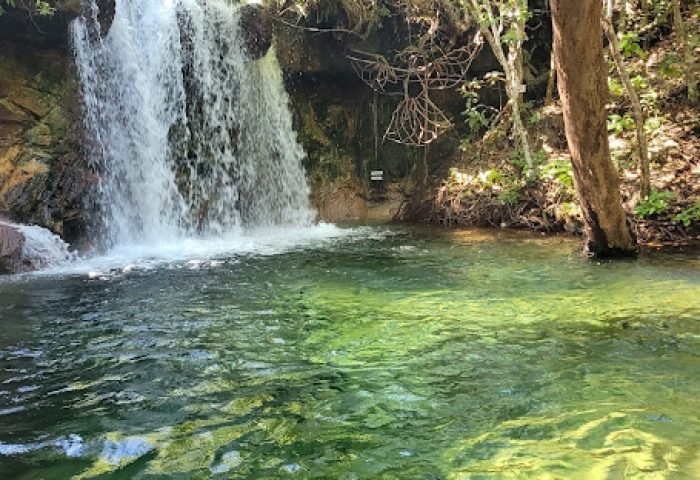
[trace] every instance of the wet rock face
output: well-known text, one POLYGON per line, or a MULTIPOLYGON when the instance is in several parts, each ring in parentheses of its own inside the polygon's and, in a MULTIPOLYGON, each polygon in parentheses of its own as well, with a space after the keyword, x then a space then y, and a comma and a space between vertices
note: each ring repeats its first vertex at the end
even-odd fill
POLYGON ((43 226, 71 241, 79 240, 85 233, 89 214, 84 200, 96 183, 96 179, 82 154, 80 108, 71 62, 67 53, 58 52, 0 42, 0 156, 0 215, 15 221, 43 226))
POLYGON ((268 11, 260 5, 254 4, 241 6, 241 14, 240 21, 242 38, 245 46, 247 55, 254 60, 261 58, 266 54, 272 45, 273 33, 272 17, 268 11))
MULTIPOLYGON (((89 3, 78 0, 55 0, 55 7, 57 11, 72 19, 81 15, 88 16, 92 14, 89 3)), ((97 16, 98 23, 100 24, 102 37, 108 33, 115 16, 116 0, 97 0, 96 2, 98 7, 97 16)))
MULTIPOLYGON (((57 11, 72 19, 81 15, 87 16, 91 15, 90 6, 87 1, 84 3, 80 0, 55 0, 55 7, 57 11)), ((114 19, 116 4, 116 0, 97 0, 97 5, 98 9, 97 16, 98 21, 101 27, 101 33, 103 36, 107 34, 114 19)))
MULTIPOLYGON (((48 0, 49 4, 56 9, 52 15, 31 15, 17 1, 17 6, 13 7, 3 4, 5 12, 0 18, 0 41, 8 41, 21 44, 54 49, 66 49, 69 45, 69 24, 76 17, 89 14, 87 2, 83 3, 79 0, 48 0)), ((98 10, 98 18, 103 36, 107 34, 114 18, 116 0, 97 0, 98 10)))
POLYGON ((5 274, 12 274, 22 272, 22 252, 25 241, 24 235, 18 230, 9 225, 0 222, 0 275, 5 274))
POLYGON ((101 33, 104 37, 109 31, 114 19, 116 6, 116 0, 98 0, 98 13, 97 18, 101 28, 101 33))
POLYGON ((59 11, 63 12, 74 17, 81 15, 81 0, 56 0, 55 4, 55 8, 59 11))

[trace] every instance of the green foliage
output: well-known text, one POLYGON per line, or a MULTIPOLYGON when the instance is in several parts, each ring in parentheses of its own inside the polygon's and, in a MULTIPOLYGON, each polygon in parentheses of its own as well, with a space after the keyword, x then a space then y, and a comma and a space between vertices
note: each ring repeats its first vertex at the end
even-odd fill
POLYGON ((580 209, 578 205, 574 202, 564 202, 560 204, 560 209, 562 214, 567 217, 576 217, 580 215, 580 209))
POLYGON ((645 129, 648 133, 652 133, 659 129, 664 123, 664 117, 650 117, 645 120, 645 129))
POLYGON ((40 0, 37 0, 36 10, 39 15, 52 15, 55 11, 56 9, 49 4, 48 2, 40 0))
POLYGON ((643 76, 639 75, 637 75, 630 78, 632 85, 635 90, 645 89, 649 88, 649 86, 646 80, 643 76))
POLYGON ((535 111, 535 112, 531 114, 528 118, 528 123, 531 125, 535 125, 540 122, 542 121, 543 117, 542 113, 539 111, 535 111))
POLYGON ((498 203, 502 205, 513 205, 519 201, 521 192, 525 184, 524 180, 515 172, 508 170, 503 170, 495 168, 475 174, 464 173, 453 167, 450 171, 451 180, 448 184, 451 191, 457 194, 462 198, 467 198, 476 195, 484 195, 494 196, 498 203))
POLYGON ((676 52, 667 52, 659 64, 659 72, 664 76, 668 78, 677 78, 682 76, 684 71, 681 65, 681 59, 676 52))
POLYGON ((499 194, 497 198, 500 204, 507 205, 513 205, 517 203, 519 199, 520 195, 521 189, 520 185, 516 185, 514 184, 503 190, 499 194))
POLYGON ((611 95, 617 97, 622 97, 625 93, 625 89, 623 84, 615 77, 610 75, 608 78, 608 87, 611 95))
POLYGON ((572 166, 570 161, 565 159, 555 159, 542 167, 541 172, 543 177, 551 179, 558 182, 566 187, 573 187, 574 183, 572 166))
POLYGON ((4 14, 5 12, 5 7, 15 7, 15 0, 0 0, 0 15, 4 14))
POLYGON ((461 88, 460 92, 464 99, 466 108, 462 113, 473 137, 490 123, 483 106, 479 102, 479 96, 478 92, 482 86, 478 80, 472 80, 461 88))
POLYGON ((675 193, 668 191, 660 191, 656 189, 652 189, 651 193, 646 197, 640 201, 634 210, 634 213, 639 216, 644 218, 665 213, 669 206, 669 203, 675 199, 675 193))
POLYGON ((677 223, 679 223, 686 227, 690 226, 691 223, 700 221, 700 199, 688 207, 684 209, 673 217, 672 220, 677 223))
POLYGON ((656 114, 658 111, 658 100, 659 96, 657 91, 653 89, 649 89, 648 91, 644 92, 640 95, 640 102, 644 110, 648 114, 656 114))
POLYGON ((623 116, 616 114, 611 114, 608 118, 607 128, 609 132, 612 132, 619 135, 627 131, 633 131, 635 128, 635 121, 630 115, 626 114, 623 116))
POLYGON ((497 197, 498 202, 504 205, 513 205, 518 202, 523 185, 518 176, 511 172, 503 172, 494 169, 489 172, 487 176, 487 181, 492 185, 496 185, 500 187, 500 191, 497 197))
POLYGON ((471 80, 461 87, 460 92, 465 101, 465 109, 462 113, 469 128, 469 134, 462 142, 461 146, 463 150, 467 150, 473 141, 493 126, 493 121, 497 116, 498 110, 493 107, 480 103, 479 98, 479 92, 484 85, 492 86, 502 80, 502 74, 498 72, 491 72, 486 74, 483 78, 471 80))
POLYGON ((633 168, 636 164, 635 157, 628 154, 628 152, 617 150, 612 150, 611 154, 613 162, 618 170, 625 169, 629 169, 633 168))
MULTIPOLYGON (((519 148, 512 153, 511 158, 511 163, 516 166, 525 171, 528 167, 523 153, 519 148)), ((538 170, 538 168, 546 163, 547 159, 547 155, 542 149, 531 154, 532 163, 535 170, 538 170)))
MULTIPOLYGON (((35 0, 35 10, 36 14, 43 15, 52 15, 57 10, 50 3, 44 0, 35 0)), ((3 5, 6 7, 17 8, 16 0, 0 0, 0 15, 5 14, 5 9, 3 5)))
POLYGON ((622 55, 627 58, 635 57, 642 58, 646 58, 647 54, 640 46, 640 39, 637 33, 632 31, 620 35, 619 42, 622 55))

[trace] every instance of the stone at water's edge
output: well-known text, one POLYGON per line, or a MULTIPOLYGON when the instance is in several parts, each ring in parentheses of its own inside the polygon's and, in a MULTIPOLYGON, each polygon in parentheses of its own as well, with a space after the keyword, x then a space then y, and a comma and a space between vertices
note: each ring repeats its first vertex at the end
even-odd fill
POLYGON ((241 7, 240 15, 241 35, 248 57, 255 60, 261 58, 266 55, 272 44, 273 34, 272 16, 269 11, 262 6, 257 4, 249 4, 241 7))
POLYGON ((0 220, 0 274, 12 274, 28 272, 59 265, 77 258, 75 253, 70 251, 70 246, 59 237, 48 230, 36 225, 16 224, 0 220))
POLYGON ((0 275, 5 274, 12 274, 22 272, 22 252, 25 242, 25 236, 16 228, 0 222, 0 275))

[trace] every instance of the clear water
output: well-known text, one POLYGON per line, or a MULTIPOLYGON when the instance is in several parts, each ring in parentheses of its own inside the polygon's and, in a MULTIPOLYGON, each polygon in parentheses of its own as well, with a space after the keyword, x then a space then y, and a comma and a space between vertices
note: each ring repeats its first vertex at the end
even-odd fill
POLYGON ((579 243, 563 239, 478 231, 458 232, 398 228, 357 230, 334 240, 309 241, 303 246, 269 250, 254 248, 239 253, 153 263, 139 261, 126 268, 103 269, 98 276, 81 273, 13 278, 0 283, 0 475, 3 479, 140 478, 514 479, 699 478, 700 453, 700 258, 697 254, 651 256, 628 262, 594 264, 578 256, 579 243))

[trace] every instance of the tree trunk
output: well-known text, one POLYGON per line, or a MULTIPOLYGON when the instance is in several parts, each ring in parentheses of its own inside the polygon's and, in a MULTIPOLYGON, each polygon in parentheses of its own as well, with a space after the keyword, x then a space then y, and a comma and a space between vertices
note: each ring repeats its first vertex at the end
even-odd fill
POLYGON ((558 80, 558 89, 562 105, 567 139, 571 156, 576 190, 583 216, 589 254, 603 257, 628 256, 636 253, 636 246, 621 203, 618 174, 611 160, 607 134, 607 118, 605 107, 608 95, 606 66, 604 58, 601 27, 602 7, 600 0, 551 0, 554 35, 554 46, 558 80))
POLYGON ((627 15, 628 7, 628 0, 621 0, 620 15, 618 21, 618 29, 622 31, 626 30, 627 15))
POLYGON ((673 0, 673 8, 674 28, 677 40, 678 49, 681 57, 686 66, 688 83, 688 97, 691 102, 696 102, 698 99, 698 82, 696 68, 696 59, 693 50, 693 46, 689 44, 688 39, 686 34, 685 23, 682 16, 681 0, 673 0))
POLYGON ((512 109, 514 133, 520 143, 527 170, 527 176, 533 179, 536 175, 535 167, 532 157, 526 130, 522 122, 521 113, 524 80, 522 60, 522 44, 525 39, 525 14, 527 10, 527 1, 519 0, 513 4, 513 18, 508 26, 515 30, 516 40, 508 49, 508 53, 504 50, 502 35, 506 26, 506 18, 503 11, 497 11, 495 2, 482 0, 470 0, 465 5, 469 14, 479 23, 480 30, 486 39, 503 70, 506 78, 506 90, 509 100, 509 105, 512 109))
POLYGON ((545 97, 545 106, 551 105, 554 99, 554 90, 556 82, 556 70, 555 59, 553 49, 550 53, 550 71, 549 71, 545 97))
POLYGON ((648 196, 651 192, 650 177, 650 162, 648 150, 648 145, 644 129, 645 117, 639 98, 633 86, 624 64, 616 34, 610 18, 603 20, 603 28, 610 44, 609 46, 610 52, 619 75, 632 104, 635 120, 638 147, 640 180, 640 193, 643 198, 648 196))
POLYGON ((525 39, 525 22, 523 13, 527 10, 527 2, 519 2, 514 13, 516 19, 512 28, 518 39, 510 45, 508 49, 506 75, 508 83, 509 95, 512 103, 513 121, 515 133, 519 138, 527 168, 527 177, 533 180, 536 176, 536 167, 533 162, 526 129, 522 121, 521 107, 523 106, 524 98, 524 89, 525 85, 524 81, 522 45, 525 39))

